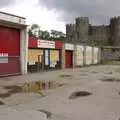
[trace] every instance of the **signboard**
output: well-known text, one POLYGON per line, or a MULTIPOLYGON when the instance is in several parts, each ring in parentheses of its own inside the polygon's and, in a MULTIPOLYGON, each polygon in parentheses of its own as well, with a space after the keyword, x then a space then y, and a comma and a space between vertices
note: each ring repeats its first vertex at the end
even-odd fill
POLYGON ((37 47, 40 48, 50 48, 54 49, 55 47, 55 42, 53 41, 40 40, 38 40, 37 43, 37 47))
POLYGON ((62 49, 62 42, 60 41, 55 41, 55 48, 58 49, 62 49))
POLYGON ((72 44, 66 43, 65 46, 65 50, 74 50, 74 45, 72 44))
POLYGON ((49 51, 47 50, 45 50, 45 65, 47 65, 48 67, 49 63, 49 51))
POLYGON ((83 58, 84 46, 77 45, 76 48, 76 60, 77 66, 83 65, 83 58))
POLYGON ((0 53, 0 63, 8 63, 8 53, 0 53))

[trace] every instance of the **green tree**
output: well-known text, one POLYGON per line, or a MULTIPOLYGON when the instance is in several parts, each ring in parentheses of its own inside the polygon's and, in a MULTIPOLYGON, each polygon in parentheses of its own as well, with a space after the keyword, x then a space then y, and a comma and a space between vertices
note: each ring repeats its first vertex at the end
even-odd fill
POLYGON ((66 37, 66 36, 63 32, 55 30, 51 30, 51 39, 56 40, 58 40, 65 41, 66 37))
POLYGON ((31 37, 39 37, 40 26, 37 24, 32 24, 28 31, 28 35, 31 37))
POLYGON ((34 37, 33 33, 32 32, 30 28, 28 31, 29 38, 30 37, 34 37))
POLYGON ((49 40, 50 38, 50 34, 47 30, 43 31, 41 29, 39 38, 44 39, 45 39, 49 40))

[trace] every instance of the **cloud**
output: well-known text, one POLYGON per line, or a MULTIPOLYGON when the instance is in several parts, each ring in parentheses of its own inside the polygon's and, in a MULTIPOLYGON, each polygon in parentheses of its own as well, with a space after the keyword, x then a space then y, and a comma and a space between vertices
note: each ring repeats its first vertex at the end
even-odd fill
POLYGON ((120 0, 39 0, 40 7, 41 6, 45 7, 49 10, 53 10, 57 12, 58 15, 59 13, 59 20, 65 21, 67 23, 74 20, 76 18, 74 17, 82 16, 86 16, 90 17, 91 22, 94 24, 107 24, 110 18, 110 17, 115 16, 119 16, 120 10, 120 6, 119 8, 120 2, 120 0))
POLYGON ((17 0, 0 0, 0 8, 3 8, 10 5, 14 5, 15 2, 16 4, 17 0))

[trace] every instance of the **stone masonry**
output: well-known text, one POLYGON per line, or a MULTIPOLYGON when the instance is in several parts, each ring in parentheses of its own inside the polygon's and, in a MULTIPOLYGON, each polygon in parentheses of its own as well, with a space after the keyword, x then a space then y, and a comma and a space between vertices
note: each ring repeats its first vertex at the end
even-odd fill
POLYGON ((75 24, 67 24, 66 26, 66 30, 67 42, 77 43, 91 45, 93 42, 94 44, 92 45, 99 45, 116 46, 120 46, 120 17, 114 17, 110 19, 110 23, 109 25, 105 25, 95 26, 89 24, 89 18, 87 17, 78 17, 77 19, 76 17, 75 24))

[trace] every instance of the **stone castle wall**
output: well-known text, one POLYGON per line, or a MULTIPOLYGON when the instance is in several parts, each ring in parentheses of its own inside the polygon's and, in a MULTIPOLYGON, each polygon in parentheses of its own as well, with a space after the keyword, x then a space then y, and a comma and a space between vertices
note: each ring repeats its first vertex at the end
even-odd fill
POLYGON ((77 19, 76 17, 75 24, 67 24, 66 27, 66 31, 67 41, 70 42, 78 43, 83 44, 89 44, 87 45, 91 44, 92 40, 95 44, 95 42, 98 43, 106 45, 116 46, 120 46, 120 17, 115 17, 110 20, 110 25, 104 26, 106 25, 97 26, 93 26, 89 24, 89 18, 87 17, 78 17, 77 19))

